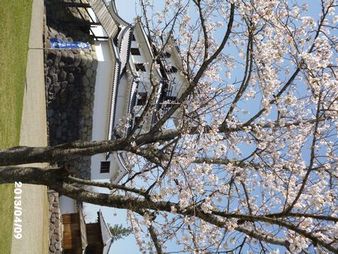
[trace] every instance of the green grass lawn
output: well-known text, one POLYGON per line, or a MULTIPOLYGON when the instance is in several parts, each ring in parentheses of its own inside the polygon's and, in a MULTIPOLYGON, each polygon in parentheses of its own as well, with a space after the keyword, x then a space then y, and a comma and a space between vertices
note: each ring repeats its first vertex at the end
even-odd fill
MULTIPOLYGON (((26 65, 32 4, 32 0, 1 0, 0 15, 0 149, 18 145, 19 143, 20 125, 22 109, 26 65)), ((13 208, 13 185, 0 185, 0 222, 1 226, 0 235, 0 252, 5 254, 10 253, 12 234, 13 208)))

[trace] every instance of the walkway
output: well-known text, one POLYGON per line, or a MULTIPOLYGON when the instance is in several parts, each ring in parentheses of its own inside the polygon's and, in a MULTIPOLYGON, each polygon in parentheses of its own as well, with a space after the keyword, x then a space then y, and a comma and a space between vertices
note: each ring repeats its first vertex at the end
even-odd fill
MULTIPOLYGON (((44 9, 43 0, 33 0, 32 15, 26 75, 26 84, 24 97, 23 110, 20 138, 20 145, 37 146, 47 146, 47 139, 46 114, 44 76, 43 53, 43 43, 42 39, 43 31, 43 21, 44 9)), ((23 211, 22 220, 23 237, 19 240, 12 238, 12 254, 44 254, 48 253, 48 209, 47 188, 43 186, 25 185, 22 188, 22 205, 23 211)), ((37 166, 44 166, 40 164, 37 166)))

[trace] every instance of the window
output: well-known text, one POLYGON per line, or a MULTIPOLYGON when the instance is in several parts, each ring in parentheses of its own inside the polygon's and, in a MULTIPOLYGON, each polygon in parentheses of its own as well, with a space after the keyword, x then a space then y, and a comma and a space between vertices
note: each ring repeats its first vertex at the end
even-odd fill
POLYGON ((144 64, 142 63, 139 63, 135 64, 136 71, 139 71, 146 72, 146 69, 144 64))
POLYGON ((172 55, 168 52, 166 51, 162 53, 161 56, 161 57, 166 58, 170 58, 171 56, 172 55))
POLYGON ((131 40, 134 41, 136 41, 136 39, 133 33, 131 36, 131 40))
POLYGON ((110 169, 110 161, 101 161, 100 172, 101 173, 109 173, 110 169))
POLYGON ((118 46, 118 40, 117 35, 113 40, 114 45, 117 46, 118 46))
POLYGON ((119 26, 118 31, 116 35, 113 40, 114 45, 117 46, 118 44, 118 34, 120 33, 121 29, 119 26))
POLYGON ((135 123, 139 121, 140 121, 141 118, 137 116, 137 118, 136 116, 134 121, 135 123))
POLYGON ((177 73, 178 69, 174 66, 172 66, 168 71, 171 73, 177 73))
POLYGON ((147 100, 147 93, 145 92, 139 92, 137 96, 138 100, 137 101, 137 105, 145 105, 147 100))
POLYGON ((131 54, 134 55, 141 55, 140 50, 137 48, 131 48, 131 54))

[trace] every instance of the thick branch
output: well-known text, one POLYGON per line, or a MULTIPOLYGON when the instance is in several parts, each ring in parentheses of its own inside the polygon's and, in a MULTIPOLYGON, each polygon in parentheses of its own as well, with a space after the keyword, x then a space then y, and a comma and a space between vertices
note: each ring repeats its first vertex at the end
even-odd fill
POLYGON ((82 184, 82 185, 93 186, 102 188, 106 188, 112 190, 122 190, 128 192, 134 193, 140 195, 144 197, 148 197, 148 196, 145 191, 140 190, 135 188, 130 188, 123 185, 114 184, 109 182, 100 182, 78 178, 73 176, 68 176, 68 180, 70 180, 70 182, 82 184))
MULTIPOLYGON (((4 167, 0 167, 0 183, 7 183, 16 181, 20 181, 24 183, 43 184, 47 185, 62 194, 70 197, 81 202, 85 202, 95 204, 130 210, 136 212, 144 209, 156 211, 161 211, 171 213, 174 208, 175 212, 184 216, 196 217, 218 227, 226 227, 226 222, 222 219, 239 219, 243 221, 256 222, 263 222, 284 227, 297 233, 311 240, 313 243, 318 244, 333 252, 337 251, 334 247, 310 233, 282 220, 275 217, 260 216, 256 215, 234 214, 216 211, 211 211, 211 214, 203 212, 200 207, 181 208, 178 203, 167 201, 153 201, 151 199, 143 199, 132 197, 127 197, 119 195, 114 195, 90 192, 82 188, 66 182, 67 171, 58 168, 46 169, 36 168, 4 167)), ((265 237, 265 241, 269 240, 265 235, 261 235, 255 231, 256 239, 263 240, 257 237, 265 237)), ((234 229, 246 233, 245 228, 239 226, 234 229)), ((278 242, 283 245, 281 241, 273 240, 274 245, 278 242)))
POLYGON ((20 147, 16 147, 9 149, 0 151, 0 166, 4 166, 24 164, 30 163, 41 162, 54 162, 67 160, 68 158, 78 156, 90 156, 98 153, 102 153, 110 151, 116 151, 125 149, 130 146, 128 142, 125 138, 120 140, 108 141, 104 141, 76 142, 64 144, 58 146, 48 147, 28 147, 24 146, 20 147))

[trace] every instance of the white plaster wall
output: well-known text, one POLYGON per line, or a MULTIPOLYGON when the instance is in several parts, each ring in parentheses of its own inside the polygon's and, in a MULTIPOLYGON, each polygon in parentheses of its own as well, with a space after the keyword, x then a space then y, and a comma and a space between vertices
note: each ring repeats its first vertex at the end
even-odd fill
MULTIPOLYGON (((109 114, 110 104, 112 89, 112 85, 114 65, 114 61, 111 57, 110 46, 108 42, 104 41, 100 42, 96 42, 95 46, 96 54, 98 60, 98 64, 96 78, 95 91, 94 98, 93 119, 92 140, 98 141, 107 139, 108 130, 109 124, 109 114)), ((91 157, 91 179, 109 179, 111 174, 100 174, 100 164, 102 160, 105 160, 105 154, 98 154, 91 157)))
MULTIPOLYGON (((110 46, 108 42, 96 42, 96 51, 98 62, 94 99, 93 120, 92 140, 100 141, 108 138, 111 102, 113 77, 115 66, 114 67, 115 62, 110 51, 110 46)), ((110 155, 108 159, 110 162, 110 173, 100 173, 100 169, 101 161, 106 161, 106 154, 98 154, 91 157, 91 179, 97 180, 102 179, 114 179, 122 174, 122 168, 115 155, 110 155)), ((127 109, 131 83, 127 81, 126 75, 120 81, 116 105, 115 125, 119 123, 119 119, 124 119, 127 115, 127 109)))
MULTIPOLYGON (((131 48, 139 48, 139 46, 140 46, 138 42, 136 41, 131 41, 131 48)), ((134 36, 136 37, 137 36, 134 32, 134 36)), ((137 40, 137 38, 135 39, 137 40)))
POLYGON ((112 90, 112 85, 114 65, 111 55, 108 42, 98 42, 95 44, 96 56, 97 54, 98 64, 96 78, 95 91, 94 98, 93 119, 93 123, 92 140, 103 140, 107 138, 108 128, 109 115, 110 101, 112 90))
MULTIPOLYGON (((101 41, 96 43, 95 46, 98 62, 94 100, 93 119, 93 127, 92 140, 104 140, 108 138, 109 119, 112 90, 112 86, 115 63, 112 57, 110 46, 108 42, 101 41)), ((147 72, 138 72, 140 79, 146 87, 144 89, 149 91, 149 64, 151 61, 151 55, 145 46, 146 46, 146 42, 143 37, 143 33, 138 25, 135 30, 135 37, 138 42, 132 41, 132 47, 137 47, 141 52, 141 56, 132 56, 130 60, 134 63, 145 63, 147 72)), ((108 173, 100 173, 100 167, 101 161, 106 161, 106 154, 99 154, 91 157, 91 179, 110 179, 119 172, 122 168, 115 155, 111 155, 108 160, 111 161, 110 172, 108 173)), ((129 100, 131 84, 125 74, 120 81, 116 104, 115 127, 119 122, 120 120, 124 120, 127 115, 128 100, 129 100)), ((179 73, 173 74, 178 82, 178 86, 174 87, 173 95, 181 93, 181 85, 184 81, 179 73)), ((168 63, 173 63, 175 67, 175 59, 168 59, 168 63)), ((146 124, 145 125, 150 125, 150 119, 149 119, 146 124)), ((140 86, 139 90, 144 90, 140 86)))
MULTIPOLYGON (((94 156, 92 156, 91 161, 91 179, 95 180, 102 179, 110 179, 110 177, 111 173, 100 173, 100 169, 101 161, 106 161, 106 155, 104 154, 98 154, 94 156)), ((113 168, 112 165, 112 161, 111 163, 110 168, 110 172, 113 168)), ((111 159, 107 159, 110 161, 111 161, 111 159)))
POLYGON ((140 63, 145 62, 143 55, 142 56, 143 52, 142 49, 138 48, 140 47, 134 47, 137 48, 140 50, 141 55, 131 55, 132 61, 135 63, 140 63))

